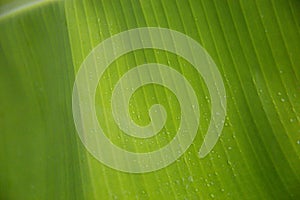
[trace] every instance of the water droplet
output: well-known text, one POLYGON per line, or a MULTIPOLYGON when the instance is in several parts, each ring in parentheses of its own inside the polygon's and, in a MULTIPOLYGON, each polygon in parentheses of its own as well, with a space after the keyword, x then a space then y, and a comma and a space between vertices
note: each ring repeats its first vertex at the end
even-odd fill
POLYGON ((233 148, 230 146, 229 145, 228 150, 231 150, 233 148))
POLYGON ((188 179, 190 182, 193 182, 194 180, 192 176, 189 176, 188 179))
POLYGON ((280 96, 281 94, 282 96, 281 92, 276 93, 280 96))
POLYGON ((293 118, 289 118, 291 119, 289 120, 291 123, 295 121, 294 120, 293 118))
POLYGON ((299 141, 298 139, 297 144, 300 145, 300 140, 299 141))
POLYGON ((212 198, 215 198, 214 194, 210 194, 211 199, 212 198))
POLYGON ((223 193, 225 191, 222 187, 221 190, 223 193))
POLYGON ((285 99, 283 98, 281 98, 281 102, 285 102, 285 99))

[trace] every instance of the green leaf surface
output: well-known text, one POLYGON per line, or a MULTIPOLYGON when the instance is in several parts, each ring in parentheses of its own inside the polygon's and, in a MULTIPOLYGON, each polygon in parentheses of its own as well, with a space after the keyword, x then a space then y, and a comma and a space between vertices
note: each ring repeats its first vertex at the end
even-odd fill
POLYGON ((191 0, 185 1, 177 0, 127 1, 71 0, 73 1, 42 1, 8 5, 4 2, 0 10, 0 192, 0 199, 146 199, 300 199, 300 18, 300 2, 296 0, 259 0, 253 1, 239 0, 191 0), (181 157, 169 166, 160 170, 148 173, 135 174, 118 171, 108 167, 97 160, 87 151, 77 135, 72 114, 72 91, 75 78, 81 64, 93 48, 106 39, 120 32, 139 27, 160 27, 175 30, 188 35, 203 46, 215 62, 223 78, 227 96, 227 114, 222 134, 213 150, 205 158, 199 159, 198 153, 208 128, 211 115, 211 101, 207 87, 203 79, 189 62, 175 54, 161 50, 153 49, 138 50, 124 55, 116 59, 105 72, 99 83, 95 97, 98 120, 104 131, 113 143, 126 150, 137 152, 147 152, 156 150, 168 144, 174 137, 180 121, 180 106, 174 94, 165 87, 151 84, 140 88, 130 99, 130 113, 133 121, 140 125, 147 125, 150 121, 148 114, 149 108, 154 104, 158 103, 164 106, 168 114, 168 118, 164 127, 155 137, 144 139, 133 138, 123 133, 113 119, 110 103, 113 87, 126 72, 138 65, 146 63, 158 63, 170 66, 185 76, 192 86, 199 100, 200 122, 198 133, 193 143, 181 157))

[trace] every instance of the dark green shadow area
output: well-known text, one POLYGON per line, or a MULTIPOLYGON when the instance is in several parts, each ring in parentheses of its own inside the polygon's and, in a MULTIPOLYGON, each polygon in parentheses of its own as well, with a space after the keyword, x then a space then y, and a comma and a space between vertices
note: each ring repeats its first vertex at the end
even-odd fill
POLYGON ((27 7, 0 18, 0 123, 0 199, 6 200, 17 199, 82 199, 82 193, 79 166, 78 152, 82 149, 77 147, 77 139, 72 117, 71 102, 72 85, 74 80, 74 74, 70 51, 64 8, 64 2, 44 2, 37 6, 27 7))

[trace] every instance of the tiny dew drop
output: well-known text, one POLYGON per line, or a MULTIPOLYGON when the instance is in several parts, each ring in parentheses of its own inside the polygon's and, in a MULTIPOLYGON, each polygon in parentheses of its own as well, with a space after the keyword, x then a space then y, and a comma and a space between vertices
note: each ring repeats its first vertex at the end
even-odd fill
POLYGON ((215 198, 214 194, 210 194, 211 199, 212 198, 215 198))
POLYGON ((192 176, 189 176, 188 179, 191 183, 192 182, 194 181, 192 176))
POLYGON ((285 102, 285 99, 283 98, 281 98, 281 102, 285 102))
POLYGON ((300 145, 300 140, 299 141, 298 139, 297 144, 300 145))
POLYGON ((228 159, 227 163, 230 167, 232 164, 228 159))

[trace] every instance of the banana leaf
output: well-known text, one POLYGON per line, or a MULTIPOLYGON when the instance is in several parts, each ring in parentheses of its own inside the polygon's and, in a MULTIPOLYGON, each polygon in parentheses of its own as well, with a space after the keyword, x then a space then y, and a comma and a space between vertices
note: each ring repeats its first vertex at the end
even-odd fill
MULTIPOLYGON (((192 199, 300 199, 300 1, 296 0, 165 0, 140 1, 136 0, 88 0, 20 1, 1 0, 0 5, 0 199, 6 200, 23 199, 192 199), (175 31, 186 36, 199 44, 214 63, 221 76, 226 94, 226 116, 222 124, 222 131, 211 151, 205 156, 199 156, 199 150, 204 142, 212 116, 213 100, 205 78, 199 74, 191 63, 183 57, 162 49, 148 48, 138 49, 116 57, 99 79, 94 98, 95 112, 98 122, 106 136, 115 145, 127 151, 146 154, 167 146, 176 135, 180 125, 182 109, 177 97, 169 88, 156 84, 148 84, 137 89, 130 98, 128 109, 132 121, 140 126, 145 126, 151 122, 149 111, 153 105, 159 104, 164 107, 167 117, 164 125, 155 136, 146 138, 133 137, 125 133, 116 121, 111 104, 114 88, 127 72, 144 63, 157 63, 168 66, 184 76, 191 86, 197 98, 200 116, 197 132, 188 148, 173 162, 162 168, 148 172, 134 173, 118 170, 102 162, 84 145, 74 118, 74 84, 83 64, 99 44, 120 33, 143 27, 156 27, 175 31)), ((103 146, 97 146, 97 150, 109 154, 103 146)), ((169 80, 168 76, 162 76, 162 81, 169 80)), ((112 154, 111 159, 117 159, 117 155, 112 154)), ((137 38, 130 38, 129 44, 137 38)), ((198 51, 190 53, 197 56, 198 51)), ((78 123, 84 123, 83 117, 78 123)))

